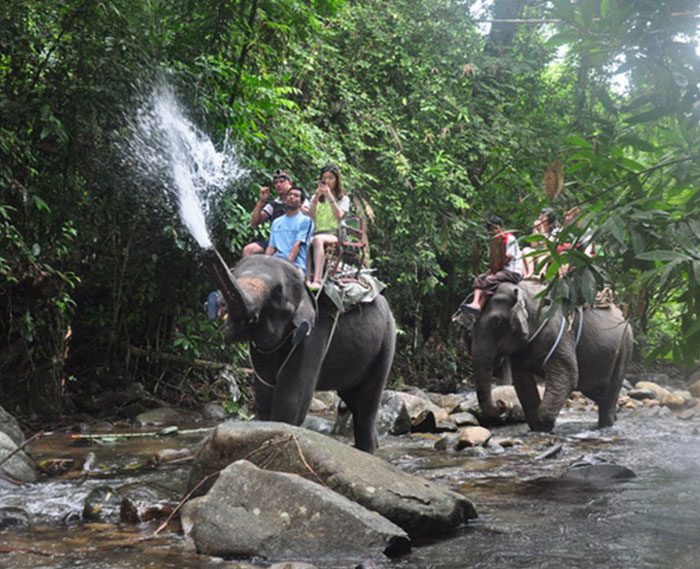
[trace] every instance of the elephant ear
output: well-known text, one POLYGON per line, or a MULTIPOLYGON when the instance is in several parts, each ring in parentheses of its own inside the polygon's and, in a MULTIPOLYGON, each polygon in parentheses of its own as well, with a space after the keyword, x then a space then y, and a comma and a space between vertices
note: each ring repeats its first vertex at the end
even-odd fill
POLYGON ((529 327, 527 307, 525 300, 522 293, 519 288, 515 288, 514 291, 515 297, 515 301, 510 310, 509 316, 510 326, 515 336, 522 341, 526 341, 530 335, 529 327))

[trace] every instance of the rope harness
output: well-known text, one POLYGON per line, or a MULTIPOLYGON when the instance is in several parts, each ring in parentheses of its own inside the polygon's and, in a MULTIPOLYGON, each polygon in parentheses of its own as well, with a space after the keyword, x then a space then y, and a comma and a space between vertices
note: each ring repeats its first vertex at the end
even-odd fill
MULTIPOLYGON (((551 347, 544 360, 542 365, 546 365, 560 343, 566 328, 566 318, 561 315, 561 322, 557 336, 554 343, 551 347)), ((581 337, 583 329, 583 308, 578 306, 579 321, 575 341, 575 347, 577 347, 581 337)), ((540 325, 531 337, 528 339, 527 344, 532 343, 544 328, 549 321, 549 316, 540 325)))
MULTIPOLYGON (((280 374, 287 364, 297 348, 302 343, 303 339, 302 340, 292 344, 292 347, 275 374, 274 381, 274 385, 264 380, 253 366, 255 377, 261 384, 270 389, 274 389, 280 374)), ((249 348, 263 355, 268 355, 276 352, 282 348, 294 334, 295 330, 291 329, 273 349, 267 350, 261 350, 253 341, 249 342, 249 348)), ((333 339, 341 313, 341 311, 337 309, 334 319, 331 331, 327 340, 321 360, 324 360, 327 354, 333 339)), ((318 296, 313 299, 317 300, 318 296)))

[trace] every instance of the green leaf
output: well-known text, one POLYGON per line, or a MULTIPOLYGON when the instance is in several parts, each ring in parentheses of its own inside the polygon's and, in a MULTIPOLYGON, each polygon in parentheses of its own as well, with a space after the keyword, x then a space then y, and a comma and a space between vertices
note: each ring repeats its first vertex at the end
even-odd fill
POLYGON ((688 261, 692 259, 689 256, 675 251, 667 250, 658 250, 654 251, 650 251, 639 253, 636 257, 637 259, 651 261, 677 262, 688 261))
POLYGON ((675 111, 672 107, 660 106, 625 120, 627 124, 632 125, 641 123, 655 121, 670 114, 675 111))

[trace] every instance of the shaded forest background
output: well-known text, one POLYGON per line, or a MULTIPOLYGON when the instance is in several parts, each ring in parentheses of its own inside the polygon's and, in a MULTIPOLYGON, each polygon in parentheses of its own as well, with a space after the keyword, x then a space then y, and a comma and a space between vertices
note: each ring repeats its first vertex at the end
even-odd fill
MULTIPOLYGON (((526 241, 534 218, 558 189, 552 205, 560 211, 577 204, 583 209, 582 229, 569 228, 562 239, 572 241, 585 229, 595 231, 596 257, 551 249, 550 293, 569 307, 591 300, 603 283, 612 284, 636 329, 638 357, 690 366, 698 361, 700 286, 700 110, 697 3, 690 0, 497 0, 474 16, 474 2, 451 0, 170 0, 135 2, 128 0, 5 0, 0 6, 0 401, 9 411, 58 414, 75 409, 82 397, 136 380, 157 398, 184 403, 226 395, 226 362, 246 366, 245 347, 226 345, 216 324, 207 320, 202 305, 212 286, 194 243, 158 184, 146 184, 125 167, 116 147, 145 87, 164 80, 174 86, 191 119, 220 144, 227 135, 238 146, 250 175, 226 191, 209 221, 215 242, 232 265, 250 236, 248 221, 259 188, 277 167, 291 171, 302 186, 310 189, 320 166, 332 161, 341 167, 347 188, 368 220, 373 263, 387 290, 401 332, 393 381, 452 387, 462 378, 467 360, 449 318, 483 264, 484 218, 495 211, 526 241), (557 266, 568 263, 574 268, 564 279, 555 278, 557 266)), ((240 384, 248 376, 232 368, 240 384)))

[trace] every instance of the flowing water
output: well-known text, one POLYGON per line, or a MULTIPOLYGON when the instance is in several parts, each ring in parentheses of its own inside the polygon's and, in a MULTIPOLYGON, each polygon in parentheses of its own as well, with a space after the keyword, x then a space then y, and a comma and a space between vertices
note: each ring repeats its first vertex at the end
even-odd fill
POLYGON ((212 243, 207 226, 207 220, 216 201, 227 188, 246 174, 235 147, 226 139, 221 150, 217 150, 210 138, 191 121, 169 85, 161 83, 150 91, 134 114, 128 120, 129 127, 128 137, 123 146, 126 163, 141 178, 152 181, 175 198, 183 223, 202 248, 211 247, 212 243))
MULTIPOLYGON (((492 429, 495 436, 519 439, 523 442, 498 453, 480 450, 438 451, 428 435, 383 438, 378 455, 405 470, 437 481, 467 496, 475 505, 480 517, 448 537, 414 545, 413 552, 397 560, 374 560, 380 568, 393 569, 524 568, 651 568, 696 569, 700 552, 700 423, 670 416, 650 417, 640 411, 623 410, 615 427, 601 431, 591 430, 596 420, 593 412, 568 410, 560 416, 555 434, 530 434, 523 424, 492 429), (594 483, 563 479, 560 475, 581 456, 590 453, 633 469, 638 476, 630 480, 594 483), (559 443, 562 450, 552 458, 537 458, 544 451, 559 443)), ((2 489, 2 505, 26 508, 33 516, 32 530, 0 531, 0 553, 0 568, 25 568, 64 569, 81 566, 95 568, 187 567, 195 569, 250 567, 247 563, 198 555, 174 522, 154 539, 142 540, 154 533, 160 521, 131 525, 111 522, 84 524, 79 518, 85 496, 94 487, 106 484, 115 487, 136 481, 156 481, 184 491, 190 463, 146 466, 153 453, 164 448, 187 448, 194 453, 207 435, 198 431, 189 435, 119 439, 108 437, 84 447, 72 435, 52 434, 30 445, 35 459, 72 457, 80 465, 88 452, 95 452, 97 471, 78 478, 49 478, 28 486, 2 489)), ((359 561, 315 563, 319 569, 350 568, 359 561)), ((270 564, 257 560, 252 565, 265 568, 270 564)))

